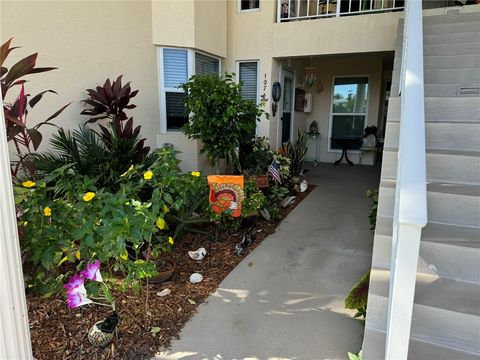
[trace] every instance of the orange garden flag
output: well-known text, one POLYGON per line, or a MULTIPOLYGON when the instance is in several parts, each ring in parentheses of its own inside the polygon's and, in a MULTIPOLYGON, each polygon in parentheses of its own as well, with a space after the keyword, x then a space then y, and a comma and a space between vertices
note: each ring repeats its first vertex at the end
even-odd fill
POLYGON ((244 176, 214 175, 212 175, 207 177, 210 189, 209 200, 212 209, 215 213, 220 214, 225 213, 230 215, 233 217, 239 217, 241 214, 241 204, 245 197, 243 189, 244 185, 244 176))

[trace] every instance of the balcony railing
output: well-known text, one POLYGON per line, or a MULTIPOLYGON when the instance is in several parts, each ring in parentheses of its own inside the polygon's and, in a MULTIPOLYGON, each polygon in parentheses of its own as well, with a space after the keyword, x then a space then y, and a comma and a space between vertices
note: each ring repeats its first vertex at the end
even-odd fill
POLYGON ((382 12, 403 10, 405 1, 403 0, 277 0, 277 22, 284 22, 309 19, 355 15, 382 12))

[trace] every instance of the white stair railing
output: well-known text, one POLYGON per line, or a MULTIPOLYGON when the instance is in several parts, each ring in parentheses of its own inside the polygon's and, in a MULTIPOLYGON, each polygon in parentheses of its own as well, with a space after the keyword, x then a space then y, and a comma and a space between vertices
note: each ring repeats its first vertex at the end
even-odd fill
POLYGON ((26 360, 33 359, 31 345, 23 277, 21 255, 17 229, 16 217, 10 168, 9 157, 1 92, 0 93, 0 198, 0 290, 0 359, 17 359, 26 360))
POLYGON ((413 309, 417 267, 422 229, 427 223, 427 201, 426 178, 425 143, 424 87, 423 64, 423 41, 422 2, 417 0, 407 0, 405 9, 404 35, 400 84, 401 106, 400 135, 398 152, 397 175, 393 229, 391 268, 387 326, 385 359, 390 360, 394 359, 407 360, 413 309))

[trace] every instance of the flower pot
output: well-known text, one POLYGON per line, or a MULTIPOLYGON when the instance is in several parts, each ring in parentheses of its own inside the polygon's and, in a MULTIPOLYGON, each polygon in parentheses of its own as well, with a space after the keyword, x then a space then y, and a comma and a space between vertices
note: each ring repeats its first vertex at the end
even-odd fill
POLYGON ((88 333, 88 339, 90 343, 94 346, 99 347, 103 347, 109 344, 113 339, 115 330, 118 323, 118 314, 114 312, 105 319, 101 321, 96 322, 90 329, 88 333))
POLYGON ((165 281, 169 279, 173 274, 176 268, 176 263, 172 260, 168 260, 161 259, 163 260, 157 260, 157 268, 158 274, 150 278, 149 281, 151 283, 160 283, 165 281))
POLYGON ((269 186, 269 178, 268 174, 264 174, 266 175, 259 175, 251 176, 250 178, 254 180, 255 180, 257 188, 261 189, 264 188, 268 188, 269 186))

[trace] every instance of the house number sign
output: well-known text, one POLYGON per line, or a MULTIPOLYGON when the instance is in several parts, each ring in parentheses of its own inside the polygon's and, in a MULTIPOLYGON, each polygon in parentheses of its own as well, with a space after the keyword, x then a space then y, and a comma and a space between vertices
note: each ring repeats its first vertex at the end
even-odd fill
POLYGON ((268 81, 267 80, 267 75, 265 72, 264 77, 263 84, 261 97, 260 97, 262 101, 268 101, 268 99, 266 93, 268 81))

